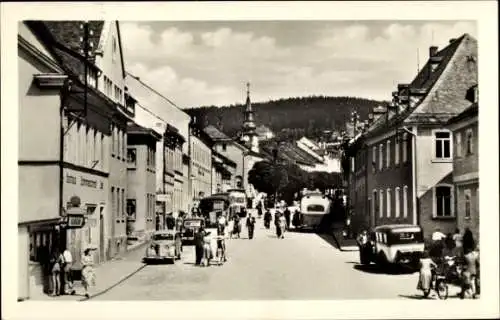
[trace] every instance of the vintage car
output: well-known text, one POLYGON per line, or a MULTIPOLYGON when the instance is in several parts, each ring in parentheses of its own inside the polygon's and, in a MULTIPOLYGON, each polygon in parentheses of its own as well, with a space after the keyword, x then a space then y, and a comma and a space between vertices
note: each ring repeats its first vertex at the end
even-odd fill
POLYGON ((194 236, 202 226, 205 227, 205 219, 203 218, 186 218, 183 223, 182 244, 192 244, 194 241, 194 236))
POLYGON ((181 237, 180 233, 174 230, 166 230, 162 231, 156 231, 152 236, 150 245, 146 249, 146 253, 143 260, 147 263, 151 262, 170 261, 174 264, 176 259, 180 259, 181 257, 182 246, 181 237))
POLYGON ((360 250, 360 260, 362 264, 366 264, 373 262, 382 266, 387 266, 397 264, 402 264, 416 267, 421 256, 424 250, 424 245, 423 232, 421 227, 416 225, 402 224, 396 224, 392 225, 385 225, 376 227, 369 236, 369 241, 365 244, 361 245, 360 250))

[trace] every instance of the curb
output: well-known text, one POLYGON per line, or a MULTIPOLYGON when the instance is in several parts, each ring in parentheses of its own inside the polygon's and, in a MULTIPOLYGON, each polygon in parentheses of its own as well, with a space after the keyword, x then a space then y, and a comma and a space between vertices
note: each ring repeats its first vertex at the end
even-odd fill
POLYGON ((332 232, 332 236, 336 244, 338 249, 343 252, 351 252, 360 251, 354 246, 348 246, 343 248, 340 244, 334 232, 332 232))
POLYGON ((147 266, 143 263, 141 266, 129 274, 124 277, 114 284, 105 289, 104 289, 97 293, 92 295, 88 298, 83 298, 77 301, 80 301, 78 302, 87 301, 94 298, 106 293, 112 289, 116 287, 136 274, 144 268, 147 266))

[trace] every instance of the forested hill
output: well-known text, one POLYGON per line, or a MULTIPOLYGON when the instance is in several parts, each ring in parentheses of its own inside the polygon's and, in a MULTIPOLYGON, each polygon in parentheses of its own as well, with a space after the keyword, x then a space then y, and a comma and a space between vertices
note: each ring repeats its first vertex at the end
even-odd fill
MULTIPOLYGON (((257 126, 264 125, 268 127, 275 133, 286 132, 293 132, 293 136, 299 137, 303 135, 310 137, 318 137, 323 130, 335 130, 342 131, 345 127, 345 123, 350 117, 350 113, 356 109, 362 119, 366 119, 373 108, 381 104, 381 101, 352 97, 335 97, 314 96, 310 97, 292 98, 273 100, 262 103, 252 103, 255 113, 257 126)), ((235 136, 241 128, 243 121, 244 104, 218 107, 214 106, 185 109, 188 114, 196 117, 197 121, 206 126, 211 124, 217 126, 230 136, 235 136)))

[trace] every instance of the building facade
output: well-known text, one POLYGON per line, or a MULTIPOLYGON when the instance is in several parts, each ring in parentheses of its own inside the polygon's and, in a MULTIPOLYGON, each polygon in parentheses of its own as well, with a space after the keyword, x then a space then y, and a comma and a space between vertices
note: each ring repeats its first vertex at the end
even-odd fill
POLYGON ((212 152, 213 142, 208 134, 206 134, 194 121, 190 123, 189 142, 189 151, 190 156, 189 169, 190 192, 191 200, 190 198, 191 208, 197 205, 198 201, 203 197, 211 195, 212 187, 212 152))
POLYGON ((144 128, 133 123, 129 123, 127 131, 128 137, 127 153, 128 173, 127 197, 126 201, 127 213, 127 234, 128 238, 141 239, 148 239, 156 227, 156 216, 155 212, 156 200, 156 143, 161 139, 161 135, 151 129, 144 128))
MULTIPOLYGON (((453 233, 456 226, 455 195, 452 176, 453 164, 453 141, 451 132, 446 126, 446 122, 452 117, 462 112, 470 103, 465 98, 467 90, 477 82, 477 40, 466 34, 457 39, 451 39, 449 44, 440 51, 434 46, 430 48, 428 62, 411 83, 398 85, 398 90, 393 93, 393 101, 385 107, 383 112, 378 111, 371 124, 363 135, 363 143, 348 156, 353 158, 348 166, 356 168, 356 162, 366 163, 364 168, 357 168, 359 172, 366 172, 366 181, 362 188, 362 178, 350 178, 351 188, 360 187, 349 191, 352 197, 356 198, 356 192, 365 194, 366 203, 356 206, 353 210, 364 210, 370 217, 370 226, 392 223, 409 223, 418 224, 423 227, 425 237, 429 237, 438 227, 443 233, 453 233), (360 158, 365 156, 365 162, 360 158)), ((357 172, 350 172, 354 177, 357 172)))
POLYGON ((66 77, 56 58, 27 24, 18 23, 18 59, 19 77, 18 81, 19 113, 18 165, 19 173, 19 185, 18 244, 18 300, 28 299, 35 294, 34 290, 42 291, 47 290, 42 263, 63 238, 59 224, 61 216, 60 197, 61 159, 62 155, 60 149, 62 120, 60 115, 61 103, 60 91, 63 86, 66 77))
POLYGON ((134 122, 146 128, 150 128, 161 134, 162 138, 157 142, 156 165, 156 193, 157 197, 156 210, 158 226, 160 230, 164 224, 164 218, 167 213, 172 213, 176 216, 179 211, 188 211, 190 202, 189 189, 189 182, 187 174, 188 168, 189 149, 187 141, 189 132, 189 123, 191 119, 189 115, 136 76, 127 73, 126 81, 128 90, 138 100, 135 115, 134 122))
POLYGON ((235 172, 236 168, 236 163, 214 150, 212 150, 212 185, 211 194, 225 192, 229 189, 235 188, 234 181, 235 172))
POLYGON ((449 121, 449 128, 453 133, 454 150, 453 171, 453 182, 455 189, 456 205, 457 227, 463 232, 467 227, 471 230, 477 243, 479 239, 479 169, 478 164, 479 160, 478 153, 479 134, 478 121, 478 99, 477 84, 469 90, 468 96, 472 103, 472 105, 459 115, 449 121))

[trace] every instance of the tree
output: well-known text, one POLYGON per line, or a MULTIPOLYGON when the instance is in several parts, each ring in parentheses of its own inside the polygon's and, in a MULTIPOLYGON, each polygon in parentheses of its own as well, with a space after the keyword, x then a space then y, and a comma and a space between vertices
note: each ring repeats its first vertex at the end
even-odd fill
POLYGON ((276 193, 280 191, 287 185, 288 181, 288 177, 286 168, 282 165, 273 163, 266 161, 260 161, 255 163, 248 175, 248 182, 254 186, 257 191, 266 193, 271 195, 276 193))

